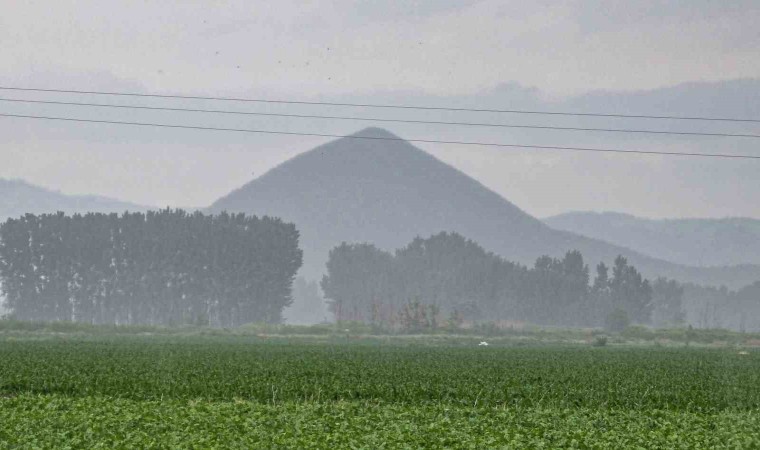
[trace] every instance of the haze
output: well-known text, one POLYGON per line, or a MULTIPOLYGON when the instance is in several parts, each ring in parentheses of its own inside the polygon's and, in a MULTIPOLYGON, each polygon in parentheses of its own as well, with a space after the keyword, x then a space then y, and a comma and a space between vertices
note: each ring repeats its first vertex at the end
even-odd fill
MULTIPOLYGON (((6 86, 183 94, 315 101, 319 100, 623 113, 760 118, 760 3, 753 1, 597 1, 535 2, 485 1, 415 1, 388 6, 373 2, 224 2, 210 6, 205 2, 166 2, 135 5, 123 2, 3 2, 0 29, 0 85, 6 86)), ((282 162, 328 139, 40 122, 2 117, 0 124, 2 136, 0 177, 20 179, 69 194, 103 195, 143 205, 205 206, 282 162)), ((609 210, 650 217, 760 217, 758 163, 658 156, 596 155, 517 149, 490 149, 449 145, 419 144, 422 149, 465 172, 531 214, 542 217, 574 210, 609 210)), ((756 140, 742 138, 669 137, 394 124, 384 126, 403 138, 456 140, 720 153, 756 153, 756 140)), ((97 110, 69 107, 0 103, 3 113, 71 116, 348 135, 372 123, 97 110)), ((621 127, 622 121, 458 113, 436 114, 391 111, 174 101, 172 105, 277 112, 573 126, 621 127)), ((704 123, 625 121, 629 128, 700 130, 704 123)), ((710 124, 724 133, 758 133, 757 125, 710 124)), ((2 91, 2 98, 43 98, 35 94, 2 91)), ((92 101, 127 103, 125 99, 96 99, 92 101)))
POLYGON ((760 0, 304 0, 0 1, 0 448, 760 448, 760 0))

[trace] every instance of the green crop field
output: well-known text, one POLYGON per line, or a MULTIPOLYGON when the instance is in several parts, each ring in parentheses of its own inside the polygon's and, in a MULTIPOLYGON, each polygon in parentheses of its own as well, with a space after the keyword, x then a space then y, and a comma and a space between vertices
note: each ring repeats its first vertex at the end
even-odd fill
POLYGON ((760 448, 760 353, 733 348, 599 347, 576 345, 551 346, 476 346, 469 342, 428 345, 375 340, 313 342, 303 339, 263 339, 252 336, 8 336, 0 337, 0 448, 533 448, 760 448))

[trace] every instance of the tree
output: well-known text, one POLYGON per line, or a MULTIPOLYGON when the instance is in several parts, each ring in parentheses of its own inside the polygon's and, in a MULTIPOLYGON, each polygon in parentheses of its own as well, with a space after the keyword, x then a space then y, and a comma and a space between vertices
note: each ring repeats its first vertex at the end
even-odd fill
POLYGON ((623 309, 617 308, 608 314, 605 319, 605 328, 610 331, 615 332, 621 332, 627 328, 630 324, 630 320, 627 312, 623 309))
POLYGON ((580 252, 576 251, 568 251, 563 259, 559 259, 543 256, 537 259, 532 272, 534 292, 532 306, 528 317, 532 322, 540 323, 574 325, 584 324, 586 320, 584 312, 588 307, 589 293, 589 270, 580 252))
POLYGON ((369 244, 342 244, 331 251, 321 286, 333 312, 338 320, 357 320, 379 323, 397 320, 414 325, 415 309, 410 306, 409 299, 414 299, 414 305, 424 307, 435 305, 444 316, 455 313, 460 320, 523 320, 539 324, 590 326, 601 326, 613 310, 620 309, 631 320, 642 324, 650 322, 652 307, 652 287, 623 257, 616 258, 611 278, 607 266, 599 263, 594 284, 590 286, 589 268, 579 251, 569 251, 560 259, 545 255, 538 258, 532 268, 509 262, 456 233, 439 233, 427 238, 418 237, 392 255, 369 244))
POLYGON ((644 279, 638 271, 632 266, 628 265, 627 259, 619 255, 614 262, 612 277, 609 283, 610 289, 610 297, 614 306, 623 310, 633 322, 644 324, 649 323, 651 319, 651 314, 653 306, 652 301, 652 289, 648 280, 644 279))
POLYGON ((327 273, 321 281, 321 287, 328 301, 330 311, 334 314, 337 321, 362 321, 369 320, 373 315, 384 314, 376 310, 382 305, 397 306, 389 290, 396 279, 394 272, 393 255, 383 251, 370 244, 351 244, 344 243, 330 251, 327 266, 327 273))
POLYGON ((212 323, 221 326, 234 326, 253 321, 280 322, 283 308, 290 304, 292 280, 302 261, 302 253, 298 246, 298 232, 294 226, 275 218, 222 214, 216 216, 167 209, 145 213, 66 215, 62 213, 24 216, 18 219, 10 219, 0 226, 0 281, 7 306, 16 317, 26 320, 71 320, 91 323, 138 324, 212 323))
POLYGON ((603 295, 609 294, 610 289, 609 270, 607 266, 601 261, 596 268, 597 272, 592 289, 595 293, 603 295))
POLYGON ((658 326, 666 326, 679 325, 686 319, 682 307, 684 292, 684 287, 674 280, 669 280, 659 276, 652 284, 653 300, 653 323, 658 326))

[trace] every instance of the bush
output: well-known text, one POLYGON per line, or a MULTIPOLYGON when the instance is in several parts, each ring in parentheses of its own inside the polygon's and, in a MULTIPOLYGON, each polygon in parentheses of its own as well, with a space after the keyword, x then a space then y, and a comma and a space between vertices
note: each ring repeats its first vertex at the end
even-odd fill
POLYGON ((598 337, 597 335, 593 342, 593 346, 598 347, 602 347, 607 345, 608 341, 608 340, 607 336, 603 335, 599 335, 598 337))

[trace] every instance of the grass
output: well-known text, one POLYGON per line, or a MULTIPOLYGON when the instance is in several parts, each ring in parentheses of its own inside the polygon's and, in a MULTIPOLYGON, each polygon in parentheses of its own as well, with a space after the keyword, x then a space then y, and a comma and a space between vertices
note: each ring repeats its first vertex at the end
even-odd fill
POLYGON ((0 448, 419 448, 633 448, 760 448, 760 352, 721 348, 566 345, 518 346, 509 341, 496 341, 489 347, 478 347, 473 338, 445 341, 329 338, 325 340, 247 335, 135 335, 29 333, 0 335, 0 448))
POLYGON ((594 344, 606 339, 605 344, 666 345, 760 346, 760 333, 744 333, 722 329, 692 329, 688 328, 656 329, 639 326, 632 326, 619 333, 608 333, 599 329, 534 326, 528 325, 512 328, 500 328, 491 323, 485 323, 477 326, 452 330, 444 328, 419 334, 406 334, 382 329, 361 323, 351 322, 335 324, 297 325, 250 324, 235 328, 217 328, 189 325, 169 327, 141 325, 96 325, 67 322, 32 322, 7 319, 0 319, 0 336, 16 336, 29 339, 47 335, 107 336, 122 335, 193 336, 302 337, 308 340, 337 341, 348 339, 377 340, 385 342, 393 340, 399 343, 408 341, 432 343, 436 342, 448 345, 464 342, 467 346, 474 340, 485 339, 502 343, 509 342, 516 345, 549 343, 594 344))

